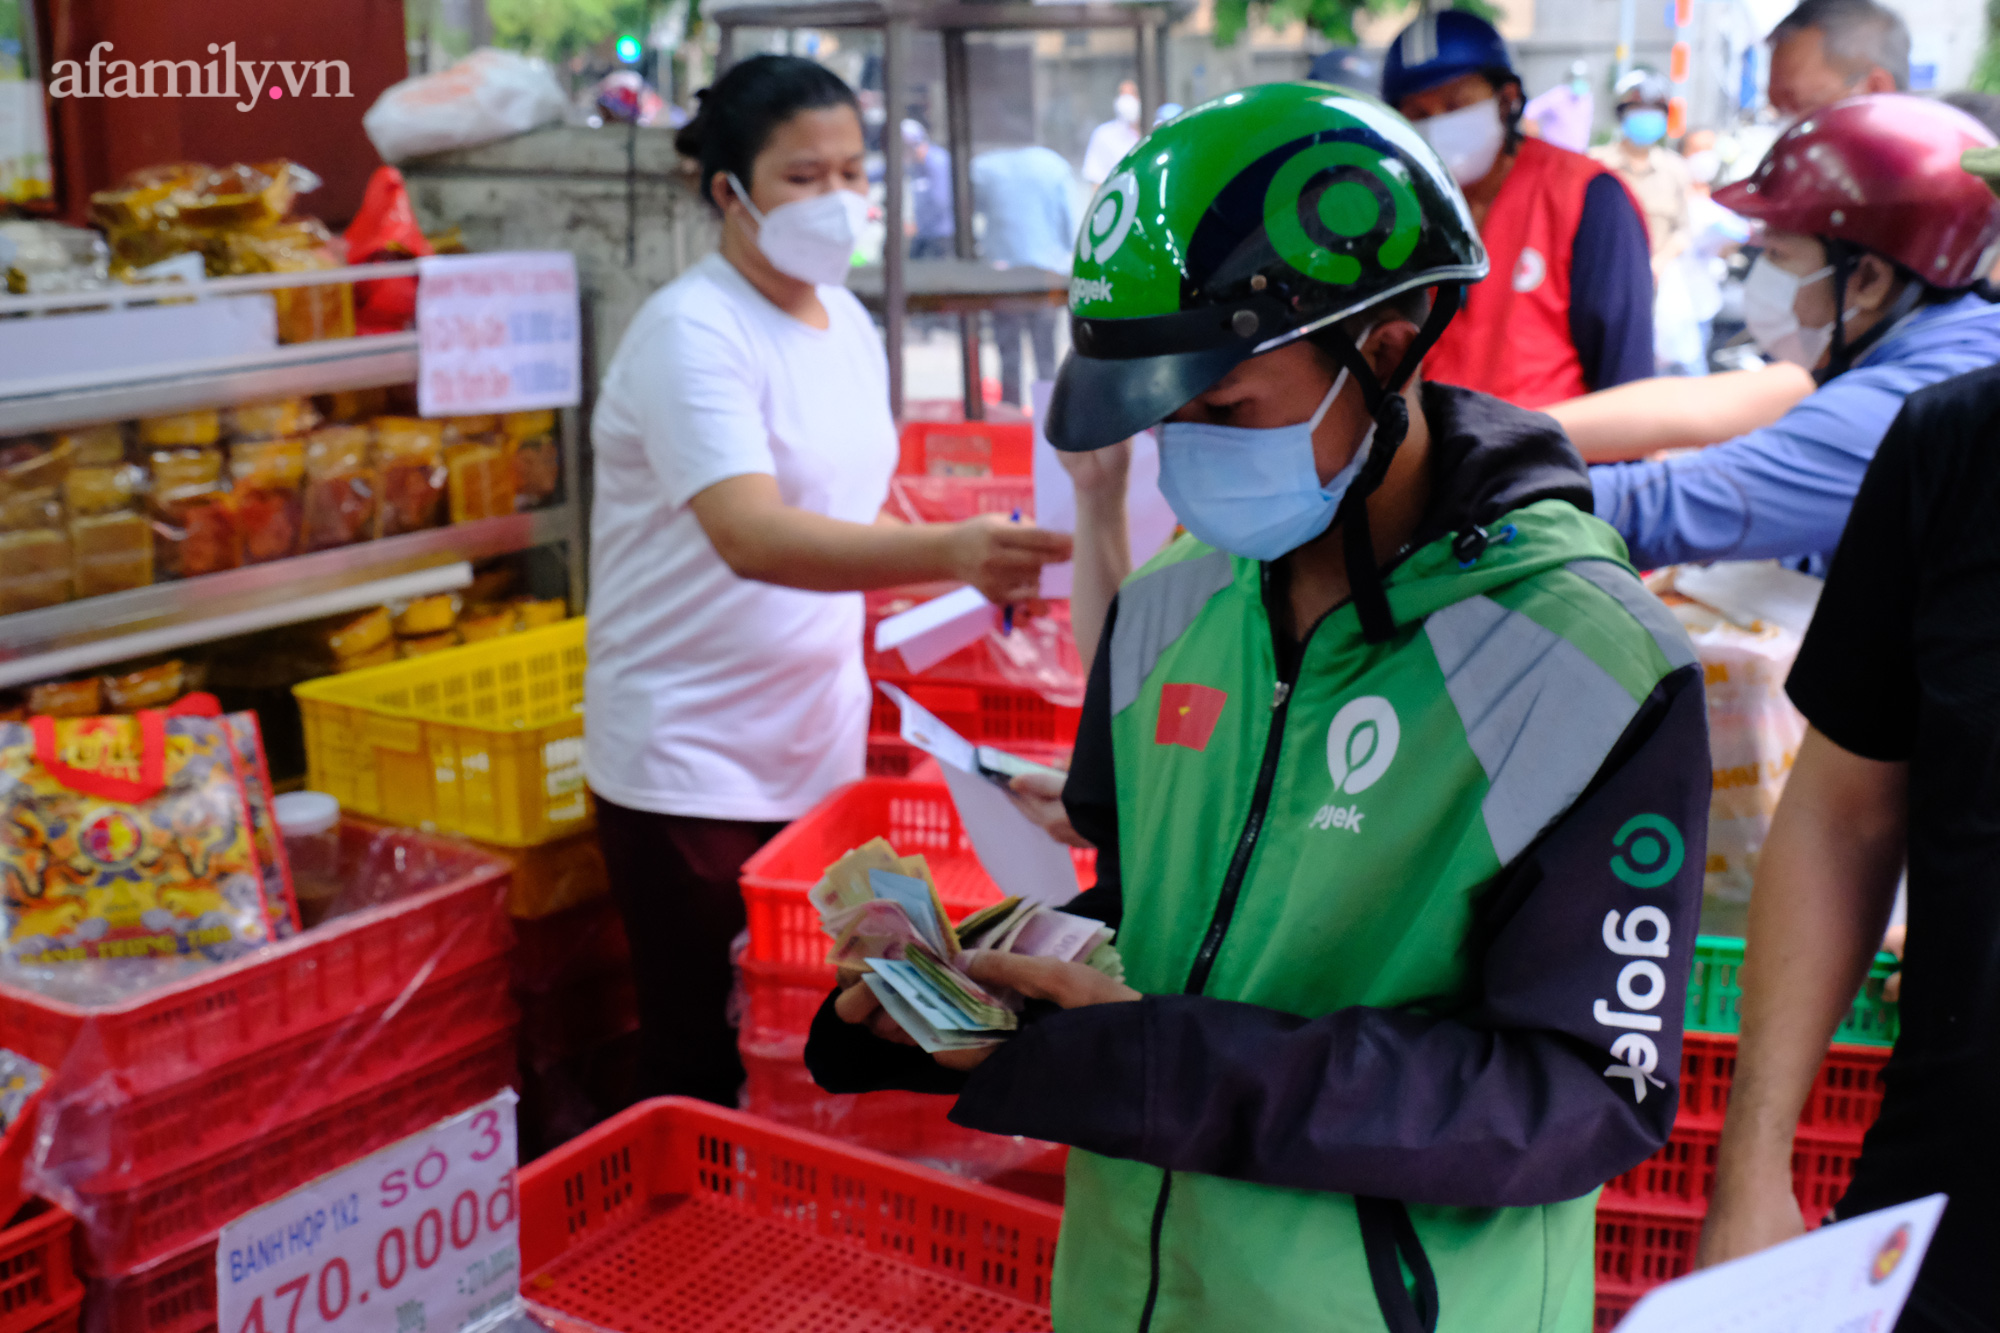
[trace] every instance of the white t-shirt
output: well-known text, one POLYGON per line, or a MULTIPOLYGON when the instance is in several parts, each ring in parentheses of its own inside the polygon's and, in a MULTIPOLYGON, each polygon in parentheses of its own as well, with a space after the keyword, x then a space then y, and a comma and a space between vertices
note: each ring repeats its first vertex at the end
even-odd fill
POLYGON ((1080 174, 1093 189, 1103 184, 1122 159, 1138 142, 1140 137, 1137 126, 1116 118, 1096 126, 1088 141, 1080 174))
POLYGON ((867 313, 846 288, 820 287, 831 327, 818 331, 777 309, 718 254, 711 254, 646 301, 624 336, 604 378, 592 425, 595 454, 586 715, 586 772, 593 790, 617 804, 656 813, 750 821, 786 821, 806 812, 834 787, 862 776, 870 700, 861 647, 864 613, 861 595, 812 593, 739 578, 721 559, 687 503, 695 494, 730 476, 773 474, 786 504, 838 519, 872 523, 884 503, 897 452, 883 347, 867 313))

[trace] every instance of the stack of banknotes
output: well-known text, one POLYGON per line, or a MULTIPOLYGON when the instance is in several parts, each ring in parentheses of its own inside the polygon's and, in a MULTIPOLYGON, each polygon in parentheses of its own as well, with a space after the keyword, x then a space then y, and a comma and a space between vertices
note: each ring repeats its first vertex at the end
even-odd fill
POLYGON ((1112 940, 1115 931, 1100 922, 1017 897, 1006 898, 953 924, 945 911, 923 856, 898 856, 886 840, 877 838, 832 863, 809 895, 833 944, 827 961, 858 973, 893 1019, 927 1052, 992 1045, 1017 1027, 1022 1000, 1016 993, 983 987, 962 968, 965 951, 978 949, 1083 962, 1121 981, 1124 967, 1112 940))

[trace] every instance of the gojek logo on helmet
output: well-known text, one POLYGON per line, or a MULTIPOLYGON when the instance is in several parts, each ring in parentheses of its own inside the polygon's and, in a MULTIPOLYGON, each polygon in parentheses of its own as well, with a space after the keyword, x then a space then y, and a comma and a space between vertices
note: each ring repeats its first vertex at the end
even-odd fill
MULTIPOLYGON (((1336 794, 1356 795, 1374 785, 1385 774, 1395 757, 1400 741, 1400 722, 1392 705, 1382 696, 1365 696, 1350 701, 1337 712, 1329 728, 1327 747, 1328 766, 1336 794)), ((1365 813, 1356 806, 1329 803, 1315 813, 1310 825, 1324 829, 1339 828, 1359 832, 1365 813)))
POLYGON ((1129 169, 1118 174, 1106 183, 1096 200, 1079 244, 1079 256, 1083 261, 1101 265, 1110 259, 1125 241, 1136 221, 1139 192, 1136 175, 1129 169))
MULTIPOLYGON (((1603 1071, 1606 1077, 1629 1080, 1637 1103, 1645 1101, 1649 1087, 1663 1089, 1668 1085, 1655 1075, 1660 1051, 1650 1034, 1662 1031, 1663 1021, 1655 1012, 1668 993, 1667 974, 1658 961, 1671 957, 1671 922, 1663 909, 1646 904, 1623 913, 1609 910, 1602 925, 1602 942, 1614 957, 1627 959, 1616 976, 1615 991, 1622 1009, 1614 1009, 1604 997, 1594 1001, 1593 1017, 1599 1025, 1622 1032, 1608 1047, 1616 1062, 1603 1071)), ((1608 864, 1613 877, 1633 889, 1648 891, 1666 887, 1685 865, 1685 840, 1676 826, 1663 816, 1648 813, 1631 816, 1611 839, 1614 853, 1608 864)))

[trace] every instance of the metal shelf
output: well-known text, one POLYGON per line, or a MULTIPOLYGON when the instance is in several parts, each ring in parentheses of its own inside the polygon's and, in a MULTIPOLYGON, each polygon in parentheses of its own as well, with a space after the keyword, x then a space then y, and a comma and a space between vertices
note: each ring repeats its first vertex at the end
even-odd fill
POLYGON ((268 399, 395 385, 414 381, 418 373, 418 334, 411 332, 292 344, 251 356, 197 362, 163 363, 126 375, 0 382, 0 437, 268 399))
POLYGON ((469 562, 577 539, 572 505, 443 527, 187 580, 150 586, 0 618, 0 688, 87 669, 147 654, 338 613, 398 597, 462 586, 471 579, 469 562))

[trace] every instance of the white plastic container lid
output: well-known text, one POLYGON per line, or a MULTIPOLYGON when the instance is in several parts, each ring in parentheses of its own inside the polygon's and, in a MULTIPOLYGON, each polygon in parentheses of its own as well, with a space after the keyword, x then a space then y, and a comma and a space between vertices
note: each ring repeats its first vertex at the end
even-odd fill
POLYGON ((341 810, 338 800, 330 794, 314 791, 296 791, 277 795, 271 805, 284 837, 302 837, 323 833, 338 826, 341 810))

